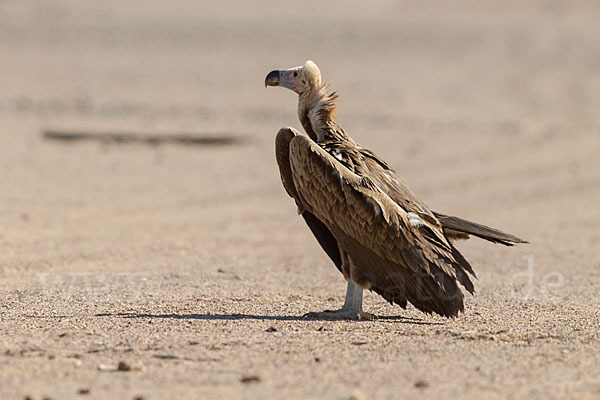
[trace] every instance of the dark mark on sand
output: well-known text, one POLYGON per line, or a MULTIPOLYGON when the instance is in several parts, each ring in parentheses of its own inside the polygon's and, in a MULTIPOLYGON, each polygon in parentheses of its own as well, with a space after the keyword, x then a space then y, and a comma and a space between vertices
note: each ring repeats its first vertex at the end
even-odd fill
POLYGON ((158 354, 153 356, 156 357, 154 358, 169 360, 175 360, 181 358, 175 355, 167 354, 158 354))
POLYGON ((414 386, 420 389, 423 389, 429 387, 429 383, 427 381, 423 380, 417 380, 419 381, 415 382, 414 386))
POLYGON ((194 146, 224 146, 246 144, 250 141, 247 137, 241 137, 228 134, 202 134, 180 133, 166 133, 144 134, 129 132, 95 132, 73 131, 43 130, 43 138, 48 140, 74 143, 75 142, 93 141, 105 144, 144 144, 154 146, 168 144, 194 146))
POLYGON ((241 378, 240 381, 240 382, 245 383, 257 383, 261 381, 261 379, 259 376, 253 375, 251 376, 246 376, 241 378))

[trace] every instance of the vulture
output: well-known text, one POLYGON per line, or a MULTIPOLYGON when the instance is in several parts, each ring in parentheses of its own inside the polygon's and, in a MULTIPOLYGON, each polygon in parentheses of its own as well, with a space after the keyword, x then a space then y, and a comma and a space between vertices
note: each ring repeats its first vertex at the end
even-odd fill
POLYGON ((305 135, 290 127, 281 128, 276 137, 276 157, 284 189, 295 201, 298 210, 322 248, 347 281, 346 299, 340 310, 307 313, 307 317, 329 319, 371 319, 376 317, 362 310, 363 290, 367 289, 375 292, 391 303, 406 308, 408 303, 425 313, 435 313, 445 317, 455 317, 464 310, 462 286, 468 293, 475 293, 471 277, 476 278, 474 270, 453 244, 457 240, 476 236, 491 242, 511 246, 516 243, 528 243, 518 237, 484 225, 433 211, 415 195, 389 165, 375 153, 354 141, 335 120, 337 93, 328 89, 316 64, 309 60, 302 66, 272 71, 266 76, 265 86, 280 86, 292 90, 299 95, 298 114, 305 135))

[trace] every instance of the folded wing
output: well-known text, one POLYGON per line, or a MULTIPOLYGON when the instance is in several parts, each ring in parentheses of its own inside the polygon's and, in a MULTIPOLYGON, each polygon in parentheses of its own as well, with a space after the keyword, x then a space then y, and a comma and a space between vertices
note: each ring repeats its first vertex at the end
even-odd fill
POLYGON ((296 200, 299 210, 308 212, 322 224, 336 241, 341 251, 347 253, 352 261, 356 275, 372 289, 388 300, 405 307, 408 301, 424 312, 434 312, 444 316, 453 316, 463 309, 463 295, 457 283, 462 284, 469 292, 473 292, 473 285, 467 274, 472 273, 471 267, 446 238, 442 228, 435 218, 421 218, 416 214, 404 209, 367 176, 360 176, 347 169, 311 139, 285 127, 277 136, 277 157, 283 182, 287 192, 296 200))

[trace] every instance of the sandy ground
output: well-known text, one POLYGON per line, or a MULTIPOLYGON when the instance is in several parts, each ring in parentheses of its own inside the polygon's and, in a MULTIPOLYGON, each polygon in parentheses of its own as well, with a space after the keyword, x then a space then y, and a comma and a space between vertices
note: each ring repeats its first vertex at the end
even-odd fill
POLYGON ((600 398, 599 298, 600 145, 600 7, 591 2, 521 1, 476 2, 322 2, 183 2, 40 0, 0 1, 0 399, 42 399, 289 398, 463 398, 600 398), (262 87, 265 74, 273 68, 295 66, 313 58, 341 97, 339 121, 357 141, 383 155, 433 209, 489 224, 531 240, 531 245, 506 248, 475 240, 459 245, 479 274, 476 296, 467 298, 466 313, 453 321, 391 306, 373 294, 367 294, 364 307, 382 317, 372 322, 302 320, 302 314, 341 305, 346 283, 321 251, 281 187, 273 153, 274 135, 282 125, 298 126, 295 97, 290 91, 262 87), (236 136, 246 143, 221 147, 57 142, 42 139, 43 129, 98 132, 181 133, 236 136), (124 371, 109 371, 120 363, 124 371))

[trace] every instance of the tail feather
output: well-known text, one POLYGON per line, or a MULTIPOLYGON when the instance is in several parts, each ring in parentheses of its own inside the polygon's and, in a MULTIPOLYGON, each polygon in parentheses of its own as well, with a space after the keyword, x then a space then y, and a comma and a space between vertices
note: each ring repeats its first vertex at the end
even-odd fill
POLYGON ((462 218, 435 213, 436 218, 437 217, 445 231, 451 239, 466 239, 470 234, 486 240, 508 246, 512 246, 518 243, 528 243, 528 242, 518 237, 484 225, 466 220, 462 218))

